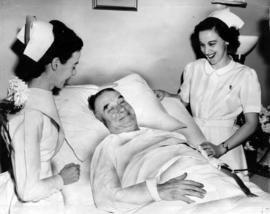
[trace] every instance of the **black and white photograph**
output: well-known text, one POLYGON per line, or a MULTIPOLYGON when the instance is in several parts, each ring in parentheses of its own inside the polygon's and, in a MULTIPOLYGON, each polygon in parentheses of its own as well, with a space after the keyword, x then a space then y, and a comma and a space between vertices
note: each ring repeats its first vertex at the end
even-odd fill
POLYGON ((0 214, 223 214, 270 214, 270 0, 64 0, 0 0, 0 198, 0 214))

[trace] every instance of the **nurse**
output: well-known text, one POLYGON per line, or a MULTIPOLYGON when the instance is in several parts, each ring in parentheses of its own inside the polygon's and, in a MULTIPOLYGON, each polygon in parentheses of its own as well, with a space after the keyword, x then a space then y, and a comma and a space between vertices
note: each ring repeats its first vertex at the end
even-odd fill
POLYGON ((197 60, 186 65, 183 75, 184 79, 183 83, 180 88, 181 90, 179 94, 174 94, 161 90, 154 90, 159 99, 163 99, 164 96, 177 97, 186 105, 190 105, 192 114, 196 122, 199 126, 207 139, 207 142, 203 142, 201 146, 207 153, 211 157, 219 158, 233 169, 246 169, 247 167, 244 151, 241 145, 256 129, 258 121, 258 114, 261 109, 261 91, 256 72, 251 68, 234 61, 230 54, 234 54, 239 46, 238 38, 239 34, 238 27, 243 24, 239 17, 227 10, 214 13, 198 24, 195 28, 193 36, 197 44, 199 44, 199 48, 204 57, 197 60), (236 125, 236 118, 242 112, 244 113, 245 123, 239 129, 236 125))
POLYGON ((18 51, 19 61, 15 70, 16 78, 10 81, 8 92, 8 96, 0 102, 0 123, 1 135, 0 142, 5 143, 11 160, 11 170, 0 174, 0 205, 1 213, 61 213, 64 203, 61 191, 64 185, 68 185, 78 181, 80 174, 80 169, 78 165, 73 163, 68 164, 62 168, 59 172, 54 172, 52 164, 52 159, 60 149, 64 141, 64 134, 52 93, 54 89, 60 89, 64 87, 72 76, 76 74, 76 67, 79 62, 83 42, 73 31, 60 21, 56 20, 45 22, 38 20, 34 17, 29 16, 25 25, 18 34, 16 45, 18 51))

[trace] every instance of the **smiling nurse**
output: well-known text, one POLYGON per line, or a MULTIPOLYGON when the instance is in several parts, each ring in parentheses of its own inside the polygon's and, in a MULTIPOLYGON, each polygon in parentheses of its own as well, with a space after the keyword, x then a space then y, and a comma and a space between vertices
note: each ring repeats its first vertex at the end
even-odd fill
POLYGON ((185 68, 184 73, 184 81, 180 88, 180 94, 174 94, 161 90, 154 90, 159 99, 163 99, 164 96, 177 97, 186 105, 190 104, 192 115, 206 137, 208 142, 202 142, 201 147, 207 152, 208 156, 219 158, 224 162, 228 164, 234 169, 243 169, 247 168, 246 160, 243 149, 241 145, 255 130, 258 122, 258 114, 261 108, 261 91, 256 72, 249 67, 236 62, 232 58, 229 54, 234 54, 239 46, 238 36, 240 31, 233 25, 237 22, 230 23, 226 17, 237 16, 228 11, 227 14, 218 15, 218 13, 205 19, 196 26, 193 35, 200 50, 204 57, 188 64, 185 68), (245 118, 245 124, 239 128, 235 124, 237 116, 243 111, 245 118))

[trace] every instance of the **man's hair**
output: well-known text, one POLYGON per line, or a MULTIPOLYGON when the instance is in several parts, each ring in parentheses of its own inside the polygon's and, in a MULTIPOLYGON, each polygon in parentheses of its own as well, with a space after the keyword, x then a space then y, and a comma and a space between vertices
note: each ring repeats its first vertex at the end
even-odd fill
POLYGON ((116 91, 115 89, 111 88, 107 88, 100 90, 100 91, 93 95, 89 97, 88 98, 88 105, 89 109, 93 111, 95 114, 95 103, 96 99, 100 96, 105 92, 110 91, 116 91))

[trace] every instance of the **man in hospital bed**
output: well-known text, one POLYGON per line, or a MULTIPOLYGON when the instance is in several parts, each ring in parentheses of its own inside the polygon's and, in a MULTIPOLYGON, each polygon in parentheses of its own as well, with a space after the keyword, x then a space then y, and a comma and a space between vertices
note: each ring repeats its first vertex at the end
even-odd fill
POLYGON ((202 212, 211 213, 212 207, 210 201, 217 201, 215 207, 220 213, 245 213, 251 203, 252 213, 260 212, 270 209, 267 203, 269 196, 262 196, 264 193, 249 182, 249 186, 254 193, 261 196, 256 198, 247 198, 232 178, 226 175, 217 169, 205 158, 196 150, 188 145, 184 136, 175 132, 170 132, 145 128, 139 128, 133 108, 127 103, 122 95, 117 91, 111 88, 106 88, 88 99, 90 108, 98 119, 108 128, 111 134, 103 140, 96 149, 91 163, 90 176, 92 191, 94 200, 97 207, 106 211, 112 212, 163 213, 177 213, 181 208, 181 212, 193 213, 202 212), (194 207, 192 202, 196 202, 201 206, 194 207), (210 205, 204 208, 207 201, 210 205), (222 200, 230 197, 230 200, 222 200))

